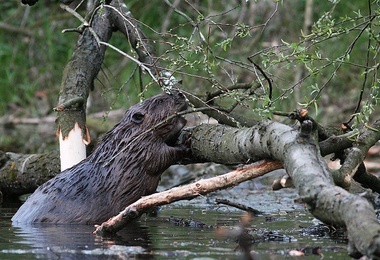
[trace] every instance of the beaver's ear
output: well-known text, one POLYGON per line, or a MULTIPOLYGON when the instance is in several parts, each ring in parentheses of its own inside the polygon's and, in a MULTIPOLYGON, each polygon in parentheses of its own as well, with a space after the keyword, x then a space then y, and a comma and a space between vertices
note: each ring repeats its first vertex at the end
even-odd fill
POLYGON ((135 113, 134 113, 131 118, 131 121, 137 124, 143 123, 142 122, 144 118, 144 114, 143 114, 139 112, 135 113))

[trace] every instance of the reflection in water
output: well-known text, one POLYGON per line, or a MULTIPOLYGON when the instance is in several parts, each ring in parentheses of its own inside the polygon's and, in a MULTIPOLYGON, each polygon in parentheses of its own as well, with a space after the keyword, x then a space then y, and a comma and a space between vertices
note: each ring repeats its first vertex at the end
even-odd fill
MULTIPOLYGON (((149 256, 151 251, 150 249, 151 243, 149 237, 148 231, 146 227, 141 227, 137 221, 131 224, 116 235, 108 238, 102 238, 92 234, 94 227, 83 225, 59 225, 45 224, 21 225, 13 226, 14 242, 20 245, 19 248, 23 248, 26 254, 31 253, 38 257, 53 259, 72 259, 73 257, 83 259, 88 259, 97 256, 112 256, 124 258, 133 256, 137 257, 141 255, 149 256), (28 251, 26 248, 30 248, 28 251)), ((11 250, 9 253, 15 252, 11 250)), ((22 253, 22 250, 18 252, 22 253)))
MULTIPOLYGON (((159 217, 144 217, 119 231, 116 236, 104 238, 93 235, 94 227, 85 225, 69 225, 44 223, 44 224, 12 225, 11 220, 12 214, 8 214, 6 218, 0 218, 0 232, 7 235, 0 237, 0 259, 34 259, 38 258, 47 259, 127 259, 131 258, 138 259, 164 259, 168 258, 177 259, 187 257, 209 257, 213 259, 228 258, 235 258, 239 253, 233 251, 237 243, 233 240, 222 241, 217 239, 212 228, 196 228, 177 226, 168 222, 168 217, 174 215, 181 217, 188 217, 211 224, 234 225, 241 213, 228 212, 230 214, 221 214, 220 212, 181 207, 176 209, 166 209, 161 212, 159 217)), ((0 216, 4 216, 5 208, 0 208, 0 216)))

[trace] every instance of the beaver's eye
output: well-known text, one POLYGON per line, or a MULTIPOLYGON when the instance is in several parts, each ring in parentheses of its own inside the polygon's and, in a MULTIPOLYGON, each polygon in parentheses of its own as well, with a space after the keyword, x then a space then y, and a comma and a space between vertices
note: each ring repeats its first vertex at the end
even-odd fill
POLYGON ((131 121, 137 124, 139 124, 143 121, 144 117, 144 114, 138 113, 136 113, 132 115, 131 121))

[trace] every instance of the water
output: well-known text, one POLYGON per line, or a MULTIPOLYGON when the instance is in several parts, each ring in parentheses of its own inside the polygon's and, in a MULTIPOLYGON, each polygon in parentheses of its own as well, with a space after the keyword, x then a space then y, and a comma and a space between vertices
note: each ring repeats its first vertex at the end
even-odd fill
MULTIPOLYGON (((242 213, 229 207, 217 205, 210 202, 211 198, 202 198, 196 201, 177 203, 162 207, 157 217, 144 216, 123 229, 115 236, 104 238, 92 234, 94 227, 86 225, 62 225, 42 224, 22 226, 12 226, 11 219, 17 208, 10 206, 3 206, 0 210, 0 259, 243 259, 236 240, 230 236, 217 236, 215 226, 223 227, 224 232, 232 232, 237 226, 242 213), (199 228, 175 225, 167 220, 171 216, 196 220, 213 227, 199 228)), ((254 251, 257 259, 282 259, 289 256, 290 250, 305 248, 313 249, 319 247, 325 259, 348 259, 345 241, 333 239, 326 235, 314 235, 306 228, 315 225, 315 219, 300 205, 289 209, 288 202, 278 199, 279 193, 267 192, 253 194, 262 202, 257 203, 260 210, 267 209, 272 205, 261 200, 262 196, 270 196, 274 201, 278 200, 279 207, 271 207, 273 211, 268 215, 259 216, 252 219, 247 228, 248 233, 256 237, 256 241, 252 244, 250 249, 254 251)), ((309 254, 309 259, 321 259, 320 255, 309 254)), ((281 194, 280 198, 286 198, 285 194, 281 194)))

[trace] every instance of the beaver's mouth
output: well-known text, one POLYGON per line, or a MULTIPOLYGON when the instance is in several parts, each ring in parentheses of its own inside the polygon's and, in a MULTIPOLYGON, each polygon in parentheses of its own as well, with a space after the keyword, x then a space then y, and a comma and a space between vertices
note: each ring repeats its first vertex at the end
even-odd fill
POLYGON ((183 101, 179 108, 179 111, 183 111, 187 109, 188 107, 188 103, 185 101, 183 101))
MULTIPOLYGON (((162 135, 164 139, 164 142, 170 146, 174 146, 181 132, 181 131, 186 124, 187 123, 186 119, 181 116, 177 114, 177 116, 170 120, 166 126, 164 126, 164 131, 167 134, 163 135, 162 135)), ((181 92, 175 91, 172 94, 174 98, 175 105, 177 112, 178 113, 187 109, 188 108, 188 104, 186 101, 185 97, 181 92)))
POLYGON ((187 123, 186 119, 180 116, 178 116, 175 120, 175 126, 170 129, 170 132, 166 135, 165 139, 165 143, 170 146, 174 146, 181 132, 181 131, 186 124, 187 123))

